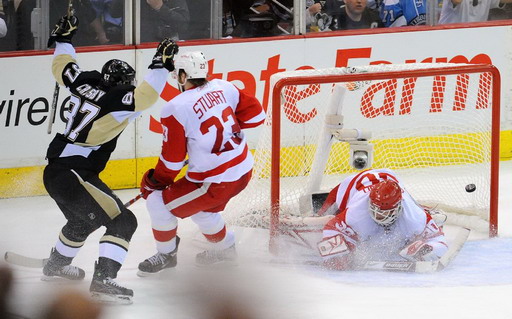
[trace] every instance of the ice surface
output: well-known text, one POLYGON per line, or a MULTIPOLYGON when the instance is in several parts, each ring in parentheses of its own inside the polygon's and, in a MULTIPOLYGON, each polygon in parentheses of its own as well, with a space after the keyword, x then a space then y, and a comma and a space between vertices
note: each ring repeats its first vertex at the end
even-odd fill
MULTIPOLYGON (((288 263, 274 263, 266 248, 268 243, 266 231, 236 228, 237 246, 240 256, 240 267, 228 269, 203 269, 194 266, 194 258, 205 246, 194 225, 188 220, 180 220, 178 233, 182 239, 176 268, 151 278, 140 278, 135 275, 138 263, 155 252, 149 219, 142 199, 132 206, 140 224, 132 240, 129 253, 117 281, 135 291, 134 304, 129 306, 111 306, 103 308, 103 318, 344 318, 369 318, 373 319, 426 318, 512 318, 512 212, 512 162, 502 162, 500 178, 500 238, 486 239, 484 234, 473 233, 461 252, 448 268, 440 272, 428 274, 370 272, 337 272, 321 270, 315 267, 288 263), (233 316, 219 315, 217 309, 232 309, 233 316)), ((2 219, 0 230, 0 252, 11 251, 35 257, 47 257, 65 220, 51 199, 45 195, 41 197, 8 199, 0 200, 0 212, 2 219)), ((73 263, 86 270, 86 280, 70 287, 40 281, 40 270, 14 267, 15 281, 14 292, 11 300, 13 312, 30 317, 37 317, 54 297, 66 289, 76 289, 87 292, 98 250, 97 242, 103 233, 101 229, 91 235, 73 263)), ((124 190, 116 192, 126 202, 137 194, 137 190, 124 190)))

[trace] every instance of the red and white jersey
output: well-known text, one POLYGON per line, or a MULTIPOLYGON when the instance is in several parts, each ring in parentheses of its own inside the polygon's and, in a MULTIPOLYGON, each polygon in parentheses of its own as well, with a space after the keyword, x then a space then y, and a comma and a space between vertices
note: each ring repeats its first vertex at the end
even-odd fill
POLYGON ((215 79, 202 86, 189 89, 181 93, 164 106, 161 113, 161 123, 163 127, 163 142, 161 155, 155 169, 154 177, 159 181, 171 184, 185 163, 188 154, 188 169, 185 177, 192 182, 210 182, 215 183, 235 181, 252 169, 254 160, 248 148, 242 129, 255 127, 263 123, 265 116, 262 106, 254 96, 249 96, 227 81, 215 79))
POLYGON ((342 234, 350 248, 354 249, 362 244, 369 246, 382 246, 388 248, 394 255, 397 250, 414 241, 421 239, 431 244, 435 249, 439 249, 439 257, 445 252, 447 247, 443 233, 435 223, 430 215, 426 213, 423 207, 417 204, 408 192, 402 188, 402 212, 395 222, 387 228, 379 225, 371 218, 369 206, 369 194, 372 187, 382 181, 391 179, 397 181, 401 185, 400 181, 390 169, 376 169, 364 171, 346 178, 338 186, 334 188, 329 196, 323 209, 327 206, 335 203, 339 213, 325 225, 322 237, 326 238, 342 234))

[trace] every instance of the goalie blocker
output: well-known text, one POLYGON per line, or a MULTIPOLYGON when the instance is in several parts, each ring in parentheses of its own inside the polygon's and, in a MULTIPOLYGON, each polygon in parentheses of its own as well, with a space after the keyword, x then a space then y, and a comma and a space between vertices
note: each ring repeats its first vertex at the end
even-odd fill
POLYGON ((342 256, 347 254, 350 252, 348 247, 344 239, 341 235, 337 235, 332 237, 327 238, 318 243, 317 247, 318 247, 319 252, 322 257, 335 256, 342 256))

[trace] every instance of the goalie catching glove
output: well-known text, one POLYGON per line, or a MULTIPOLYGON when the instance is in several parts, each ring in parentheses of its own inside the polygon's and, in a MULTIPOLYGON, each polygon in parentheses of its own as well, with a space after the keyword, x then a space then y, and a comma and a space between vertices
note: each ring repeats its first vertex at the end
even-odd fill
POLYGON ((148 68, 151 69, 159 69, 164 68, 171 72, 175 70, 174 61, 174 55, 179 52, 179 47, 174 41, 169 38, 166 38, 160 42, 157 48, 157 51, 154 56, 151 63, 148 68))
POLYGON ((149 169, 144 175, 141 182, 140 192, 141 192, 143 198, 146 199, 153 191, 158 190, 162 190, 164 189, 169 185, 159 182, 153 178, 154 170, 155 169, 149 169))
POLYGON ((59 20, 50 34, 47 45, 50 48, 55 42, 70 43, 72 42, 72 38, 76 32, 78 28, 79 21, 77 17, 73 15, 69 16, 65 16, 59 19, 59 20))
POLYGON ((399 253, 402 257, 409 261, 433 261, 439 259, 437 255, 433 253, 433 247, 422 240, 417 240, 412 243, 401 250, 399 253))

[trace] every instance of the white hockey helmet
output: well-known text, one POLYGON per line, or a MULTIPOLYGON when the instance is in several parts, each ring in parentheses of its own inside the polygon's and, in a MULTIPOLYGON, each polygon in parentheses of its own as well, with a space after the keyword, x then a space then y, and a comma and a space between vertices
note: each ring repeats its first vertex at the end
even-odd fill
POLYGON ((176 75, 179 74, 179 71, 182 70, 186 73, 186 79, 203 79, 207 77, 208 73, 208 64, 206 59, 204 55, 201 51, 192 51, 190 52, 181 52, 175 56, 174 61, 176 75))

